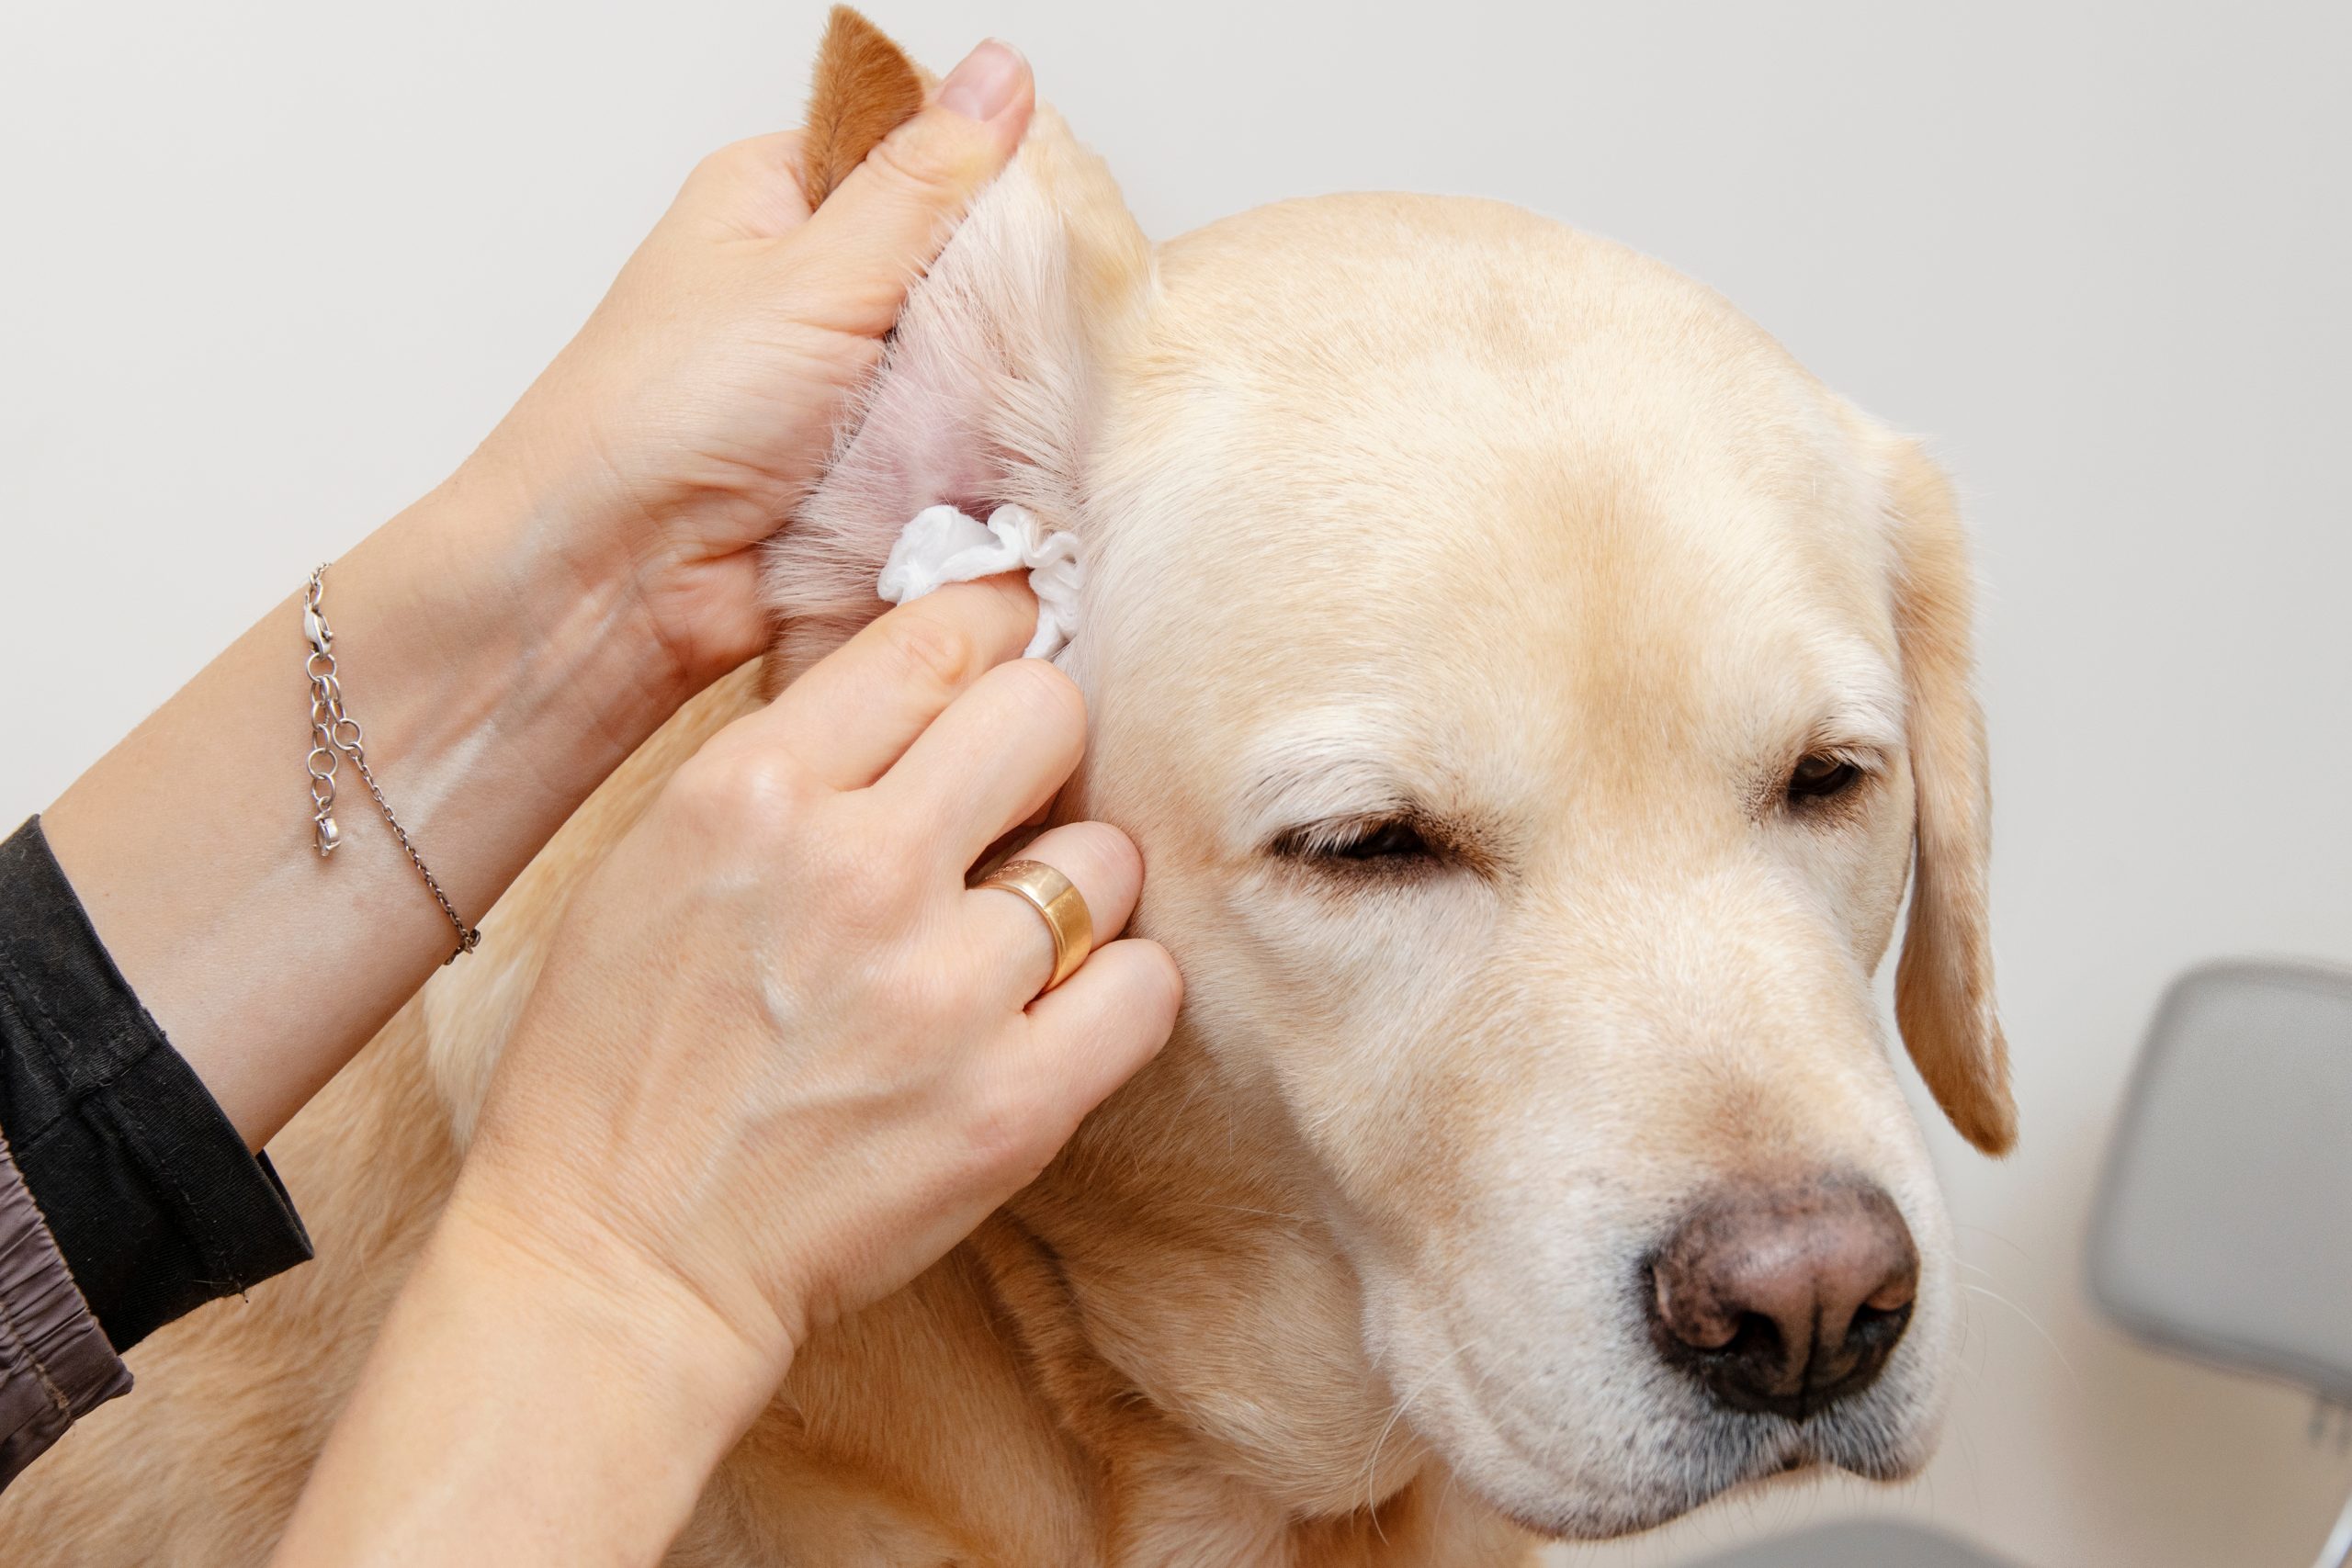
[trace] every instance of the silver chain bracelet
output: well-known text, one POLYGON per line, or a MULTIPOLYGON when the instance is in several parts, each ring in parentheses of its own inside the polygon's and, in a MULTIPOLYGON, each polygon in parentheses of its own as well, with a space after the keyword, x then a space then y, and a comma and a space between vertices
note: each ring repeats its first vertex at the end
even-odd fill
POLYGON ((458 945, 444 964, 478 947, 481 933, 458 913, 390 807, 366 759, 362 727, 345 712, 332 645, 333 632, 322 611, 323 576, 331 562, 320 565, 310 577, 303 612, 304 633, 311 648, 305 667, 311 691, 311 717, 313 743, 307 759, 314 826, 314 844, 322 859, 331 855, 342 840, 334 818, 335 779, 342 756, 350 757, 388 826, 458 935, 458 945))

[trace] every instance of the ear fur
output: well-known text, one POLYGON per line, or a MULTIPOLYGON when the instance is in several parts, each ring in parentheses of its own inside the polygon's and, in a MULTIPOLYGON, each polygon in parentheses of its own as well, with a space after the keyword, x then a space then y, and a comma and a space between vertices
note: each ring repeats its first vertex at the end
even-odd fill
POLYGON ((1964 539, 1950 482, 1914 444, 1898 443, 1888 498, 1895 565, 1895 621, 1906 696, 1909 751, 1916 795, 1916 856, 1908 920, 1897 972, 1896 1011, 1901 1033, 1924 1079, 1956 1128, 1985 1154, 2005 1154, 2016 1142, 2017 1113, 2009 1085, 2007 1047, 1996 1010, 1986 877, 1989 851, 1989 798, 1984 722, 1972 688, 1972 582, 1964 539))
MULTIPOLYGON (((885 608, 874 585, 892 543, 920 510, 944 502, 981 516, 998 504, 1021 503, 1048 527, 1083 532, 1080 457, 1091 421, 1098 368, 1139 319, 1152 279, 1151 252, 1100 161, 1080 147, 1053 110, 1039 106, 1015 160, 979 197, 907 301, 854 423, 838 443, 824 479, 766 547, 762 591, 779 628, 766 662, 771 693, 885 608)), ((844 123, 873 119, 860 96, 894 73, 875 68, 866 57, 878 43, 911 73, 916 68, 869 27, 854 50, 827 48, 814 97, 844 123)))
POLYGON ((925 87, 917 70, 899 47, 857 11, 846 6, 834 6, 820 46, 801 144, 802 192, 811 211, 897 126, 921 111, 925 87))

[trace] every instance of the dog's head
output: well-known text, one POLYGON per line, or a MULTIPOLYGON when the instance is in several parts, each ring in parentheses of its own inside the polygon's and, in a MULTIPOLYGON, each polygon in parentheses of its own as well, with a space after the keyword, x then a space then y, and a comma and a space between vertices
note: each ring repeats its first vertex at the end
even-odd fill
POLYGON ((1659 1522, 1739 1482, 1815 1461, 1893 1478, 1924 1462, 1940 1414, 1956 1330, 1952 1250, 1925 1152, 1883 1044, 1869 983, 1913 887, 1897 994, 1904 1041, 1953 1123, 1991 1153, 2014 1136, 1986 935, 1984 759, 1969 678, 1968 573, 1948 487, 1920 454, 1833 396, 1720 299, 1637 254, 1498 204, 1408 197, 1346 197, 1261 209, 1152 252, 1100 167, 1044 114, 1012 169, 984 196, 910 303, 862 424, 769 566, 787 672, 877 612, 872 577, 897 530, 925 504, 1019 502, 1086 540, 1091 578, 1071 668, 1089 693, 1094 736, 1069 807, 1124 826, 1149 868, 1138 924, 1178 955, 1189 991, 1176 1056, 1269 1122, 1344 1275, 1349 1348, 1465 1486, 1544 1533, 1606 1536, 1659 1522))

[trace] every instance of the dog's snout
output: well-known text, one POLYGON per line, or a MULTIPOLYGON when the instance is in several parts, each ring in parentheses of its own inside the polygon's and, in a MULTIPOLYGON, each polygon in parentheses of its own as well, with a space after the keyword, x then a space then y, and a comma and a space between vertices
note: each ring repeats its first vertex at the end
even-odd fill
POLYGON ((1798 1421, 1871 1386, 1908 1325, 1918 1278, 1918 1254, 1909 1230, 1891 1198, 1875 1185, 1850 1179, 1822 1180, 1715 1198, 1686 1217, 1651 1264, 1652 1335, 1668 1359, 1693 1373, 1718 1401, 1738 1410, 1775 1414, 1798 1421))

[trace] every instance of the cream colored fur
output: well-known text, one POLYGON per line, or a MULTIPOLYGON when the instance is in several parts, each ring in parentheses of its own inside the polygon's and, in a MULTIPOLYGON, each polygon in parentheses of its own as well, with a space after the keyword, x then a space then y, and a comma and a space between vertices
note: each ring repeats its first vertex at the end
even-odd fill
MULTIPOLYGON (((1090 761, 1059 809, 1121 823, 1149 866, 1137 926, 1171 947, 1189 981, 1179 1036, 1038 1180, 917 1283, 805 1347, 775 1405, 720 1471, 672 1561, 691 1565, 1505 1564, 1543 1534, 1613 1534, 1667 1518, 1732 1484, 1813 1459, 1893 1477, 1924 1462, 1943 1405, 1956 1325, 1948 1226, 1877 1026, 1867 983, 1893 934, 1919 827, 1902 1020, 1930 1084, 1965 1133, 1996 1149, 2012 1133, 1984 932, 1984 755, 1967 674, 1967 576, 1947 490, 1914 447, 1855 413, 1714 295, 1623 249, 1490 202, 1363 195, 1272 206, 1151 251, 1101 170, 1048 116, 916 296, 857 439, 772 557, 780 679, 878 610, 870 585, 893 532, 923 503, 1019 502, 1086 539, 1093 566, 1074 668, 1091 702, 1090 761), (1717 1414, 1648 1347, 1637 1270, 1673 1217, 1711 1187, 1828 1168, 1862 1174, 1894 1195, 1924 1258, 1916 1322, 1877 1387, 1804 1427, 1717 1414), (1437 869, 1384 879, 1272 852, 1285 832, 1413 808, 1460 831, 1462 854, 1437 869), (1867 759, 1875 776, 1837 811, 1792 814, 1777 792, 1799 754, 1830 745, 1867 759)), ((700 699, 610 782, 505 897, 476 956, 439 977, 286 1134, 274 1152, 319 1241, 319 1262, 165 1331, 134 1355, 138 1392, 87 1421, 0 1502, 0 1558, 14 1566, 252 1563, 265 1553, 448 1181, 485 1083, 570 890, 701 737, 758 699, 750 671, 700 699)))

